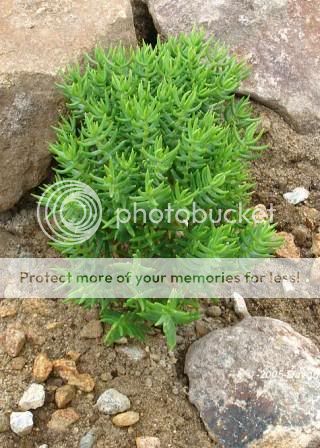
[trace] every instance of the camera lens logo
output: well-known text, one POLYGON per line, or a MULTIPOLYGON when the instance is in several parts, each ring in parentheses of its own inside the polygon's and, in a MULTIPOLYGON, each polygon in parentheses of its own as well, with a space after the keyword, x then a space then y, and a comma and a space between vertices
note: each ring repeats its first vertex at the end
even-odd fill
POLYGON ((82 182, 69 180, 63 180, 48 186, 43 193, 38 203, 37 212, 37 216, 40 227, 47 237, 56 242, 61 242, 65 245, 71 245, 80 244, 86 241, 94 235, 99 228, 102 218, 102 208, 100 200, 98 196, 92 188, 82 182))

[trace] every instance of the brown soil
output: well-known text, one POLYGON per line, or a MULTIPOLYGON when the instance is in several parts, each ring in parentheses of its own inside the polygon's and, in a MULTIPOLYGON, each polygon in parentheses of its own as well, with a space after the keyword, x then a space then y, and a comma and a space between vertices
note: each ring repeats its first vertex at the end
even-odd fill
MULTIPOLYGON (((93 393, 78 393, 72 404, 82 418, 65 433, 59 434, 47 430, 47 424, 51 415, 56 408, 53 400, 55 388, 61 383, 59 379, 53 377, 46 381, 47 401, 44 407, 35 411, 35 426, 31 435, 21 439, 10 432, 0 433, 0 446, 4 448, 23 447, 35 447, 47 442, 49 448, 78 447, 80 438, 91 428, 96 428, 98 432, 97 448, 135 448, 135 437, 141 435, 160 437, 162 448, 204 448, 216 446, 208 436, 195 409, 187 400, 187 380, 183 373, 184 356, 188 347, 204 330, 193 324, 179 330, 179 343, 173 355, 168 353, 164 339, 160 332, 155 332, 142 347, 146 350, 146 358, 136 363, 118 353, 115 347, 106 347, 101 340, 87 340, 80 338, 80 331, 85 323, 95 317, 94 313, 57 301, 26 300, 9 302, 17 305, 17 316, 0 318, 0 333, 10 324, 21 324, 30 336, 21 354, 27 362, 21 371, 12 370, 12 360, 4 352, 0 352, 0 409, 9 412, 17 409, 17 404, 22 394, 32 380, 31 371, 35 356, 41 351, 46 351, 51 358, 65 357, 67 352, 73 350, 82 353, 78 363, 79 371, 90 373, 97 383, 93 393), (121 429, 114 427, 109 417, 100 415, 94 407, 97 397, 106 389, 112 387, 128 395, 132 403, 132 409, 140 413, 140 421, 130 429, 121 429)), ((277 114, 257 105, 257 110, 263 114, 265 126, 270 129, 265 138, 270 147, 263 157, 253 163, 253 172, 258 186, 253 198, 254 203, 275 204, 278 229, 293 232, 298 225, 305 225, 304 207, 320 209, 320 136, 304 136, 296 134, 277 114), (286 203, 282 194, 298 186, 302 186, 310 190, 310 196, 304 205, 293 206, 286 203)), ((2 256, 51 256, 55 253, 47 247, 47 241, 36 223, 33 200, 25 198, 14 211, 0 215, 0 248, 2 256)), ((314 340, 320 348, 320 305, 317 301, 279 300, 250 300, 247 305, 251 314, 269 316, 288 322, 298 331, 314 340)), ((223 314, 219 318, 206 317, 207 302, 202 304, 203 311, 202 324, 209 330, 234 324, 238 320, 233 311, 223 301, 220 306, 223 314)), ((311 256, 310 247, 311 235, 319 223, 308 227, 306 241, 300 244, 304 256, 311 256)), ((9 301, 1 300, 0 307, 7 305, 9 301)))
MULTIPOLYGON (((253 196, 254 204, 263 203, 268 208, 272 203, 275 211, 274 220, 279 231, 295 232, 298 226, 306 226, 307 241, 301 245, 302 255, 307 258, 312 257, 311 249, 312 231, 316 231, 320 224, 320 135, 300 135, 291 129, 278 114, 260 105, 256 105, 255 109, 261 117, 265 128, 270 129, 263 138, 269 149, 264 152, 262 157, 253 162, 253 174, 256 184, 256 190, 253 196), (291 205, 283 198, 283 194, 292 190, 297 187, 305 187, 310 193, 308 200, 298 205, 291 205), (312 227, 306 220, 304 214, 310 212, 310 207, 318 211, 312 227)), ((295 242, 299 245, 299 239, 295 242)))

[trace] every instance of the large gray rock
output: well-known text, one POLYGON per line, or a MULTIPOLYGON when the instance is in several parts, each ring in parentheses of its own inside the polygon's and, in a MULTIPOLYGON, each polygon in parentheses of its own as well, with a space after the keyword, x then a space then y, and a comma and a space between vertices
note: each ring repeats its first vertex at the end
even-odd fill
POLYGON ((36 2, 25 0, 2 0, 0 11, 0 139, 0 211, 8 209, 14 205, 24 193, 41 182, 47 174, 50 161, 48 150, 48 143, 53 137, 51 126, 55 124, 59 111, 63 103, 54 85, 59 71, 79 58, 85 52, 89 51, 97 44, 107 46, 121 40, 125 45, 136 43, 130 0, 80 0, 73 2, 66 0, 55 0, 36 2))
POLYGON ((242 92, 251 94, 253 98, 278 111, 298 130, 304 132, 314 131, 320 128, 320 61, 319 52, 320 30, 320 2, 308 0, 159 0, 146 0, 158 31, 165 36, 182 32, 188 32, 196 25, 204 27, 209 35, 215 36, 225 43, 234 51, 247 60, 252 67, 252 77, 243 84, 242 92))
POLYGON ((237 325, 212 332, 192 345, 187 353, 185 369, 190 381, 189 399, 198 409, 202 419, 211 437, 221 443, 224 448, 311 448, 312 444, 320 441, 320 352, 310 340, 297 333, 287 324, 278 320, 261 317, 244 319, 237 325))

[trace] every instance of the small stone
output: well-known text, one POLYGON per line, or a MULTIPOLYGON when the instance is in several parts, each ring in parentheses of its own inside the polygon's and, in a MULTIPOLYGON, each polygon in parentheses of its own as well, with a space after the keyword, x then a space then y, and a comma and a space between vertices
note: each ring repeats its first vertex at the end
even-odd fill
POLYGON ((22 397, 19 402, 19 406, 21 410, 26 411, 30 410, 31 409, 36 409, 43 406, 45 401, 45 393, 44 386, 39 384, 34 383, 29 386, 29 387, 24 393, 22 397))
POLYGON ((93 379, 89 374, 85 373, 79 373, 76 366, 75 362, 72 360, 65 359, 61 359, 53 361, 54 371, 64 380, 68 382, 68 384, 78 387, 81 390, 85 392, 90 392, 94 389, 95 385, 95 381, 93 379))
POLYGON ((305 245, 306 242, 309 237, 310 231, 305 225, 300 225, 293 228, 292 233, 294 235, 294 239, 297 245, 301 247, 305 245))
POLYGON ((305 225, 310 229, 312 230, 316 229, 316 227, 320 225, 320 211, 314 208, 311 208, 304 205, 303 205, 298 209, 300 213, 301 217, 304 221, 305 225))
POLYGON ((153 387, 153 382, 151 378, 152 377, 147 377, 145 381, 145 383, 146 387, 151 388, 153 387))
POLYGON ((139 413, 133 411, 130 411, 119 414, 112 418, 112 422, 115 426, 120 427, 126 427, 131 426, 135 424, 139 421, 139 413))
POLYGON ((87 393, 92 392, 95 386, 95 382, 93 378, 89 374, 85 373, 81 374, 79 373, 76 375, 71 375, 68 380, 68 384, 71 385, 75 386, 82 391, 87 393))
POLYGON ((26 332, 26 338, 33 344, 37 346, 43 346, 45 342, 46 337, 37 330, 35 332, 34 330, 29 328, 26 332))
POLYGON ((64 322, 62 321, 59 322, 55 321, 54 322, 50 322, 46 325, 45 329, 49 331, 54 330, 58 328, 62 328, 64 326, 64 322))
POLYGON ((65 385, 57 389, 55 393, 55 400, 56 404, 59 409, 64 408, 74 399, 75 395, 75 389, 73 386, 69 385, 65 385))
POLYGON ((49 422, 48 423, 48 429, 50 429, 59 432, 64 432, 73 424, 80 419, 79 415, 74 409, 70 407, 71 408, 57 410, 53 413, 49 422))
POLYGON ((136 362, 143 360, 146 356, 146 352, 144 350, 137 346, 118 346, 120 347, 116 347, 117 354, 118 353, 120 353, 126 355, 131 361, 136 362))
POLYGON ((287 201, 287 202, 291 204, 296 205, 308 199, 309 195, 309 191, 302 187, 298 187, 293 190, 293 191, 285 193, 283 196, 287 201))
POLYGON ((33 414, 29 411, 25 411, 27 412, 12 412, 10 416, 10 426, 12 431, 16 434, 20 436, 24 436, 30 434, 33 428, 33 414))
POLYGON ((108 389, 98 398, 96 405, 99 411, 105 414, 112 415, 127 411, 131 406, 130 400, 124 395, 114 389, 108 389))
POLYGON ((94 430, 91 430, 81 438, 79 448, 92 448, 96 440, 96 435, 94 430))
POLYGON ((34 363, 33 370, 33 377, 35 381, 40 383, 46 381, 50 374, 53 368, 53 364, 45 353, 41 353, 36 356, 34 363))
POLYGON ((74 360, 69 359, 57 359, 59 360, 54 360, 53 363, 54 372, 62 378, 63 380, 68 381, 69 377, 73 375, 77 375, 78 373, 76 365, 74 360))
POLYGON ((139 448, 160 448, 160 439, 156 437, 137 437, 136 440, 136 447, 139 448))
POLYGON ((17 307, 14 305, 2 305, 0 308, 0 318, 12 317, 16 315, 17 313, 17 307))
POLYGON ((43 444, 38 447, 39 448, 49 448, 47 444, 43 444))
POLYGON ((222 311, 220 307, 216 305, 212 305, 211 307, 210 305, 206 311, 207 316, 212 317, 220 317, 222 315, 222 311))
POLYGON ((320 233, 318 233, 314 235, 312 241, 312 251, 314 256, 316 257, 320 257, 320 233))
POLYGON ((11 362, 11 368, 14 370, 22 370, 24 367, 26 363, 26 359, 23 357, 15 357, 17 358, 13 358, 11 362))
POLYGON ((9 418, 6 414, 2 413, 0 413, 0 433, 2 433, 8 431, 10 428, 9 422, 9 418))
POLYGON ((233 300, 233 304, 234 310, 238 317, 243 318, 250 317, 250 315, 247 309, 246 303, 244 299, 239 293, 235 292, 234 292, 232 296, 233 300))
POLYGON ((99 338, 101 337, 103 333, 103 329, 100 321, 98 320, 90 320, 82 329, 80 333, 80 337, 82 338, 93 339, 99 338))
POLYGON ((195 329, 197 337, 200 338, 204 336, 209 333, 209 330, 205 324, 205 323, 199 320, 195 322, 195 329))
POLYGON ((105 372, 101 374, 100 377, 101 381, 106 382, 112 380, 112 376, 110 372, 107 373, 105 372))
POLYGON ((294 237, 293 235, 286 232, 278 232, 278 236, 282 237, 284 240, 283 245, 276 251, 276 255, 280 258, 299 258, 300 256, 300 251, 298 247, 296 245, 294 241, 294 237))
POLYGON ((6 330, 5 339, 5 347, 6 351, 9 356, 14 357, 18 356, 25 344, 26 340, 26 336, 24 332, 20 330, 11 327, 6 330))

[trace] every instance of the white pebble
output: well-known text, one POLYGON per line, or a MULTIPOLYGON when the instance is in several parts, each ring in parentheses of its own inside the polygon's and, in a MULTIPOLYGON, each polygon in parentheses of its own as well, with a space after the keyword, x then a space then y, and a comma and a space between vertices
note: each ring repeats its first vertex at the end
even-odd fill
POLYGON ((101 395, 97 401, 96 405, 99 411, 105 414, 112 415, 124 412, 130 409, 131 405, 130 401, 127 396, 124 395, 114 389, 108 389, 101 395))
POLYGON ((25 412, 12 412, 10 416, 10 426, 12 431, 16 434, 20 436, 22 436, 30 434, 33 428, 33 414, 29 411, 25 412))
POLYGON ((283 196, 287 201, 289 203, 295 205, 300 203, 306 200, 309 196, 309 191, 302 187, 298 187, 293 190, 293 191, 285 193, 283 196))
POLYGON ((136 362, 143 360, 146 356, 146 352, 144 350, 137 346, 121 346, 116 348, 116 351, 123 354, 127 356, 131 361, 136 362))
POLYGON ((96 435, 94 431, 92 430, 87 433, 81 438, 79 448, 92 448, 96 440, 96 435))
POLYGON ((30 385, 30 386, 24 393, 20 401, 19 402, 19 406, 23 411, 27 411, 31 409, 36 409, 43 406, 45 401, 45 390, 43 385, 34 383, 30 385))
POLYGON ((239 293, 235 292, 234 292, 232 296, 233 298, 233 305, 235 313, 240 317, 243 318, 249 317, 250 315, 247 309, 246 303, 244 299, 239 293))

